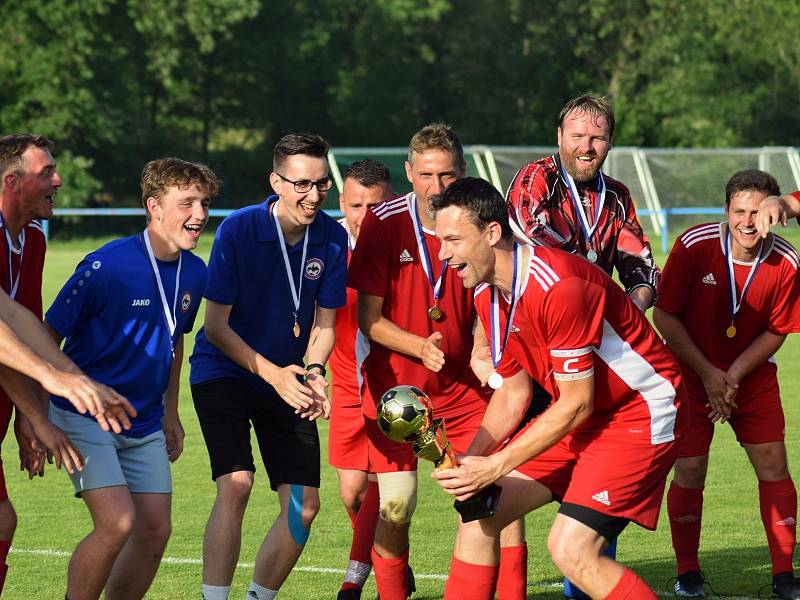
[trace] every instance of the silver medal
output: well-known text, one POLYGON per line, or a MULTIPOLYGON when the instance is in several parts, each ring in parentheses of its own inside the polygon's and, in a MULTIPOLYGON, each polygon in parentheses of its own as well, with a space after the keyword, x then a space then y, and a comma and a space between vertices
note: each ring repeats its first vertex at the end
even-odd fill
POLYGON ((590 248, 587 253, 586 257, 590 262, 594 263, 597 261, 598 257, 597 253, 594 249, 590 248))
POLYGON ((504 380, 502 376, 498 372, 494 371, 489 375, 487 382, 490 388, 494 390, 498 390, 503 386, 504 380))

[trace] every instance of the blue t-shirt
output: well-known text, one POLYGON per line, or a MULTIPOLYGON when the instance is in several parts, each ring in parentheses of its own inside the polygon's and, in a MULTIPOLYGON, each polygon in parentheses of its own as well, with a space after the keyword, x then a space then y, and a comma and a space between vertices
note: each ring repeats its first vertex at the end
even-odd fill
MULTIPOLYGON (((287 249, 296 288, 299 284, 302 265, 302 285, 298 315, 300 337, 292 335, 294 303, 283 257, 280 249, 275 220, 270 207, 278 196, 271 196, 265 202, 238 210, 227 217, 218 228, 209 261, 209 276, 204 297, 220 304, 231 306, 229 325, 250 347, 278 366, 301 365, 308 344, 316 306, 333 309, 343 306, 346 301, 347 234, 340 224, 323 212, 319 213, 308 228, 308 244, 305 264, 301 265, 303 239, 287 249)), ((273 393, 272 388, 259 377, 238 365, 209 341, 202 327, 197 334, 191 362, 190 383, 195 384, 215 379, 232 377, 244 379, 255 389, 263 393, 273 393)))
MULTIPOLYGON (((143 239, 143 233, 111 242, 86 256, 62 289, 46 314, 46 321, 66 339, 64 351, 87 375, 113 388, 128 399, 138 412, 130 430, 123 432, 128 437, 142 437, 160 429, 164 412, 163 395, 167 388, 173 359, 172 348, 182 334, 189 333, 192 329, 205 286, 207 270, 202 260, 188 251, 182 251, 179 289, 175 305, 176 329, 171 339, 159 291, 143 239)), ((162 283, 170 310, 175 299, 175 285, 178 261, 157 261, 162 283)), ((76 412, 68 400, 52 395, 51 402, 60 408, 76 412)))

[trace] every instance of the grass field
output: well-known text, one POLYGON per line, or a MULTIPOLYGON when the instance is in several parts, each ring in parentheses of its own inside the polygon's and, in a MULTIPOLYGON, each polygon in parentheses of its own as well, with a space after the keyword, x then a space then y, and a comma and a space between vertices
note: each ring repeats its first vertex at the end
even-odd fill
MULTIPOLYGON (((720 425, 713 448, 706 492, 701 558, 706 575, 718 592, 748 598, 758 597, 759 588, 770 581, 769 557, 758 511, 757 485, 753 473, 728 427, 720 425)), ((3 447, 9 492, 20 518, 9 563, 10 568, 4 599, 62 598, 69 553, 90 528, 89 516, 82 502, 74 498, 67 475, 50 468, 44 478, 30 481, 15 469, 17 451, 13 434, 8 436, 3 447)), ((174 466, 173 531, 161 568, 147 598, 154 599, 197 599, 200 595, 202 534, 214 497, 206 452, 188 390, 188 364, 184 364, 180 411, 187 435, 183 455, 174 466)), ((336 476, 323 450, 322 506, 303 557, 283 588, 279 597, 302 600, 335 598, 347 560, 350 537, 349 522, 338 498, 336 476)), ((448 497, 429 479, 430 467, 426 462, 420 468, 420 497, 411 533, 411 562, 417 575, 417 600, 441 598, 452 547, 455 519, 448 497)), ((674 573, 674 562, 665 511, 657 532, 649 532, 632 525, 620 538, 619 559, 636 570, 662 595, 669 595, 667 581, 674 573)), ((230 598, 243 598, 250 580, 254 555, 277 510, 277 497, 271 493, 260 465, 244 526, 240 567, 236 573, 230 598)), ((561 579, 546 553, 545 539, 555 508, 552 504, 527 517, 529 552, 529 599, 544 600, 562 598, 556 585, 561 579)), ((786 416, 790 464, 794 472, 800 463, 798 436, 800 385, 791 368, 800 361, 800 340, 791 337, 777 355, 786 416)), ((46 307, 82 257, 102 242, 90 240, 51 244, 48 254, 43 288, 46 307)), ((207 234, 198 253, 207 259, 212 238, 207 234)), ((370 579, 363 598, 374 598, 374 582, 370 579)), ((327 423, 320 423, 320 434, 327 448, 327 423)), ((800 241, 796 227, 788 237, 796 244, 800 241)), ((191 353, 192 340, 187 338, 187 356, 191 353)))

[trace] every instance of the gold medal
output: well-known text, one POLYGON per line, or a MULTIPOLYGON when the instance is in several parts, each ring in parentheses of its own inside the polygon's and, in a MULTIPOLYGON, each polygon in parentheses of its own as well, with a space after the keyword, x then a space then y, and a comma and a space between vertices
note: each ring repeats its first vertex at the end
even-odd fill
POLYGON ((434 321, 439 321, 443 316, 443 312, 437 303, 428 309, 427 313, 430 319, 434 321))
POLYGON ((735 325, 732 323, 726 330, 726 336, 729 338, 734 338, 737 332, 735 325))
POLYGON ((300 334, 300 328, 299 324, 297 320, 297 315, 295 314, 293 315, 294 317, 293 334, 295 338, 299 338, 300 334))

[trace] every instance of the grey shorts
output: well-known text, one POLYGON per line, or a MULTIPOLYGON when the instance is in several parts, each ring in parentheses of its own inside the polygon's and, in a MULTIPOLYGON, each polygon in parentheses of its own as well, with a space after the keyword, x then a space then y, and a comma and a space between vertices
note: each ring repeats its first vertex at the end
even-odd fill
POLYGON ((95 420, 57 407, 50 404, 50 421, 65 433, 82 454, 84 461, 83 469, 70 475, 77 497, 84 491, 113 486, 127 486, 131 493, 172 493, 172 481, 164 433, 160 430, 141 438, 127 437, 102 430, 95 420))

